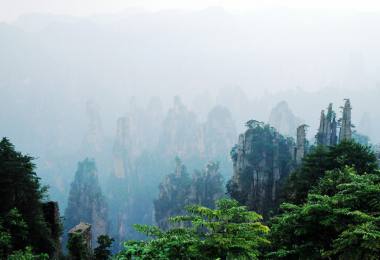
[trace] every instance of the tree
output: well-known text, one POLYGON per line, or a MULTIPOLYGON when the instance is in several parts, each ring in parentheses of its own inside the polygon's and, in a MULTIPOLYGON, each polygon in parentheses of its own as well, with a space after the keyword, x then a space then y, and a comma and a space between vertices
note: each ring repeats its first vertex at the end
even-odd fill
POLYGON ((86 260, 91 259, 91 255, 84 241, 82 234, 78 233, 71 233, 69 237, 67 245, 67 248, 69 252, 70 259, 75 260, 86 260))
POLYGON ((249 210, 244 206, 239 206, 238 201, 227 199, 222 199, 217 202, 217 209, 212 209, 198 205, 188 206, 187 209, 188 214, 171 218, 171 222, 177 224, 165 232, 154 226, 148 226, 136 225, 136 229, 152 238, 146 241, 126 241, 124 250, 116 256, 116 259, 257 259, 260 255, 259 247, 264 245, 268 245, 269 241, 266 238, 269 229, 259 221, 263 218, 258 214, 249 210))
POLYGON ((47 189, 40 184, 40 181, 34 170, 33 157, 28 156, 16 151, 14 146, 7 138, 3 138, 0 142, 0 196, 1 200, 0 207, 0 219, 3 219, 2 224, 11 238, 11 245, 12 250, 24 250, 27 246, 31 246, 36 253, 47 253, 51 256, 56 249, 56 246, 53 240, 47 223, 44 218, 42 207, 42 200, 45 198, 47 189))
POLYGON ((347 166, 353 167, 359 175, 360 174, 370 173, 378 169, 376 156, 370 147, 359 144, 353 141, 343 141, 337 145, 328 147, 324 146, 318 146, 309 154, 305 157, 301 166, 289 176, 288 180, 284 187, 283 196, 285 201, 299 204, 306 201, 308 192, 315 186, 324 175, 326 171, 330 171, 336 169, 343 169, 347 166))
POLYGON ((114 241, 114 239, 106 235, 102 235, 97 238, 98 248, 97 246, 94 250, 94 258, 97 260, 105 260, 109 259, 111 255, 111 251, 110 248, 112 244, 114 241))
POLYGON ((327 172, 317 185, 311 190, 304 204, 298 205, 288 203, 282 205, 283 213, 272 219, 270 236, 273 247, 268 256, 275 258, 298 259, 319 259, 323 258, 340 259, 377 259, 380 254, 380 172, 376 171, 369 173, 359 173, 353 168, 346 167, 342 170, 338 169, 327 172))
POLYGON ((37 255, 33 253, 31 248, 27 246, 25 250, 20 250, 16 251, 9 256, 8 259, 9 260, 48 260, 49 258, 50 257, 46 254, 37 254, 37 255))

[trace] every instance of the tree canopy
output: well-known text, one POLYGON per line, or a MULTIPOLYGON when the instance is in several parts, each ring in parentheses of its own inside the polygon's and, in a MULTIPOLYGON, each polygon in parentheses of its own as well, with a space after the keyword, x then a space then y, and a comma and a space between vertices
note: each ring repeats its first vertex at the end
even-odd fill
POLYGON ((376 156, 370 147, 359 144, 353 141, 344 141, 334 146, 316 146, 304 159, 302 165, 291 174, 286 184, 285 185, 283 195, 285 201, 298 204, 306 201, 308 192, 315 186, 324 175, 328 171, 336 169, 343 169, 347 166, 353 167, 359 175, 360 174, 371 173, 378 168, 376 156))
POLYGON ((330 257, 334 259, 377 259, 380 254, 380 172, 376 171, 366 174, 360 174, 353 168, 346 167, 342 170, 338 169, 327 172, 317 185, 308 195, 305 203, 298 205, 287 203, 282 205, 283 213, 272 219, 270 240, 275 246, 269 256, 276 258, 283 257, 287 259, 318 259, 330 257))
POLYGON ((11 252, 19 250, 23 250, 29 245, 35 252, 52 254, 56 249, 56 245, 52 238, 50 230, 47 223, 44 218, 42 206, 43 206, 43 200, 46 195, 46 188, 41 185, 39 179, 34 171, 33 157, 28 156, 16 151, 14 146, 7 138, 3 138, 0 142, 0 196, 1 200, 0 207, 0 243, 1 247, 0 252, 4 258, 11 252))
POLYGON ((136 229, 148 235, 151 239, 144 241, 127 241, 124 246, 126 248, 115 258, 120 259, 257 259, 260 255, 259 247, 269 244, 266 235, 269 231, 268 227, 261 223, 261 216, 255 212, 249 211, 243 206, 239 206, 238 201, 227 199, 222 199, 216 202, 216 209, 212 209, 198 205, 188 206, 187 209, 188 214, 171 218, 171 222, 176 224, 168 230, 164 231, 157 227, 153 226, 136 225, 136 229))

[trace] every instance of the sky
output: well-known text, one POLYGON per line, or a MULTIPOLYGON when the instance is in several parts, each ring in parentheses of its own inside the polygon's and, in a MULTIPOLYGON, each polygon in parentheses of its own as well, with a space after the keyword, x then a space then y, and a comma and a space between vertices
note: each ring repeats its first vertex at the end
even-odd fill
POLYGON ((11 22, 21 15, 29 13, 47 13, 67 15, 82 16, 104 13, 117 13, 129 8, 141 8, 152 11, 156 11, 168 9, 180 9, 193 10, 206 8, 212 6, 219 6, 231 11, 239 12, 252 11, 262 8, 320 9, 330 10, 334 12, 344 12, 348 11, 365 12, 373 12, 380 13, 380 1, 376 0, 320 0, 316 1, 302 0, 205 0, 111 0, 0 0, 0 22, 11 22))

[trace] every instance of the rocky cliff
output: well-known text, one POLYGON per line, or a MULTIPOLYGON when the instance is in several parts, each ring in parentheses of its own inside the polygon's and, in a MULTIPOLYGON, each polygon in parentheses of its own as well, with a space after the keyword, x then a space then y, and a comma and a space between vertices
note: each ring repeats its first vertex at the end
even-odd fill
POLYGON ((192 204, 197 204, 205 206, 211 208, 215 208, 215 201, 223 197, 224 193, 224 189, 223 185, 224 183, 223 178, 219 171, 219 163, 209 162, 204 169, 200 171, 196 170, 193 174, 189 194, 189 202, 192 204))
POLYGON ((340 127, 339 138, 339 142, 343 141, 344 140, 350 140, 352 137, 352 131, 351 127, 353 126, 351 122, 351 112, 352 108, 351 107, 350 101, 349 99, 345 99, 345 102, 342 113, 342 117, 339 121, 340 127))
POLYGON ((159 186, 159 194, 158 198, 154 201, 155 215, 155 219, 158 226, 166 230, 169 226, 168 219, 171 216, 179 215, 184 213, 184 207, 189 204, 189 199, 188 195, 190 190, 191 183, 191 179, 186 169, 185 165, 183 165, 180 159, 176 157, 176 166, 174 172, 164 177, 163 182, 159 186))
POLYGON ((209 162, 203 171, 195 171, 191 177, 179 158, 177 157, 175 171, 171 174, 167 175, 159 186, 159 196, 154 202, 156 224, 165 230, 169 227, 168 218, 172 216, 180 215, 185 213, 184 208, 188 205, 197 204, 213 208, 215 205, 215 201, 224 195, 223 178, 219 172, 219 163, 209 162))
POLYGON ((316 137, 316 141, 318 145, 336 145, 337 141, 337 128, 336 115, 332 108, 332 103, 330 103, 328 107, 326 115, 324 110, 321 111, 320 122, 319 128, 316 137))
POLYGON ((231 152, 231 156, 233 163, 233 176, 227 185, 228 193, 236 200, 261 214, 265 217, 270 216, 271 212, 276 210, 279 202, 280 188, 282 183, 289 174, 294 164, 292 157, 293 150, 295 145, 293 140, 285 137, 278 133, 276 129, 270 126, 254 120, 250 120, 247 124, 248 129, 244 133, 239 136, 238 144, 234 146, 231 152))
POLYGON ((278 132, 286 136, 293 137, 296 135, 296 130, 298 126, 302 123, 302 120, 294 115, 294 114, 289 107, 288 103, 286 101, 282 101, 279 103, 272 109, 270 114, 268 123, 272 126, 276 128, 278 132))
POLYGON ((64 224, 66 232, 81 222, 85 222, 92 225, 93 235, 92 241, 95 246, 96 242, 96 239, 99 235, 106 234, 108 230, 107 205, 98 182, 97 170, 94 160, 86 159, 78 163, 78 168, 75 174, 75 178, 71 185, 67 207, 65 213, 65 222, 64 224))

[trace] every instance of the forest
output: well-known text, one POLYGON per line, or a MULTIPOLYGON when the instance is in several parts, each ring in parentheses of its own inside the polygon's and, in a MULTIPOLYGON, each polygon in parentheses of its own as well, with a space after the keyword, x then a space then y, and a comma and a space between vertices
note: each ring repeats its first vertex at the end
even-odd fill
MULTIPOLYGON (((233 176, 226 182, 220 171, 219 162, 209 162, 204 169, 190 174, 180 157, 176 156, 174 171, 166 175, 157 186, 158 193, 152 195, 152 184, 141 176, 135 176, 127 169, 129 157, 122 140, 123 130, 120 130, 121 140, 117 140, 114 147, 121 166, 114 174, 113 185, 113 199, 103 194, 98 178, 95 160, 87 158, 79 163, 70 190, 68 203, 62 217, 57 202, 49 200, 48 187, 41 184, 33 158, 18 151, 8 138, 3 138, 0 143, 0 191, 2 200, 0 212, 0 255, 2 259, 194 259, 377 259, 380 254, 380 152, 352 130, 350 100, 346 99, 339 121, 330 103, 326 113, 322 110, 319 127, 314 143, 307 140, 305 124, 298 126, 296 139, 281 135, 274 127, 256 120, 246 122, 246 131, 239 136, 238 143, 231 147, 230 155, 233 166, 233 176), (146 213, 150 202, 154 223, 135 221, 146 213), (114 234, 109 218, 113 213, 118 216, 118 228, 114 234), (123 230, 123 225, 134 232, 123 230), (139 192, 146 193, 142 198, 139 192)), ((178 104, 177 110, 184 109, 178 104)))

